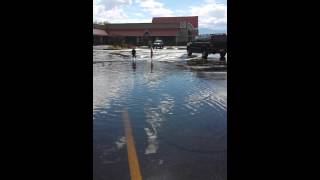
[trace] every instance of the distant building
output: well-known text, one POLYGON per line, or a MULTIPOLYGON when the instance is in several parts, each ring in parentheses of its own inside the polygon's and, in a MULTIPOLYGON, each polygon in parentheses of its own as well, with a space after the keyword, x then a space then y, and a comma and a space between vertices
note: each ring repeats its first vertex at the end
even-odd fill
POLYGON ((189 23, 193 26, 194 30, 195 31, 191 31, 195 34, 193 35, 198 35, 198 16, 186 16, 184 17, 155 17, 152 19, 152 23, 189 23))
POLYGON ((108 34, 105 30, 97 29, 93 29, 93 44, 96 45, 107 44, 108 42, 108 34))
POLYGON ((94 45, 101 44, 111 44, 124 43, 134 45, 150 45, 154 40, 159 39, 163 40, 165 45, 185 45, 189 41, 193 39, 198 33, 198 16, 192 16, 190 17, 157 17, 153 18, 152 23, 131 23, 117 24, 95 25, 94 23, 93 30, 93 39, 94 45))

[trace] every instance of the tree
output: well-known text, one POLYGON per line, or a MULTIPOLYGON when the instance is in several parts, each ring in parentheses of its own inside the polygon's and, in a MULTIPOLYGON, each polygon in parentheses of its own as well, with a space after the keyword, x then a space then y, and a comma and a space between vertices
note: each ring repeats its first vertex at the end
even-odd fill
POLYGON ((108 21, 103 21, 103 25, 110 24, 108 21))
POLYGON ((94 20, 93 23, 94 24, 102 25, 109 24, 111 24, 107 21, 102 21, 94 20))

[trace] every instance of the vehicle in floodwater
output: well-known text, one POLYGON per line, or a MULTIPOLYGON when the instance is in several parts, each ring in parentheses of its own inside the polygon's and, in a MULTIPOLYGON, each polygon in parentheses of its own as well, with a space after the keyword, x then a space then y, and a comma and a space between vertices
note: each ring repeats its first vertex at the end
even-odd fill
POLYGON ((162 49, 164 46, 164 44, 162 40, 155 40, 155 42, 153 44, 153 48, 158 48, 162 49))
POLYGON ((202 58, 207 59, 207 58, 210 53, 214 54, 219 53, 220 55, 220 57, 225 57, 225 56, 227 52, 227 34, 212 34, 208 35, 202 36, 197 36, 194 40, 188 43, 187 44, 187 52, 189 57, 190 55, 191 57, 192 53, 202 53, 202 58))

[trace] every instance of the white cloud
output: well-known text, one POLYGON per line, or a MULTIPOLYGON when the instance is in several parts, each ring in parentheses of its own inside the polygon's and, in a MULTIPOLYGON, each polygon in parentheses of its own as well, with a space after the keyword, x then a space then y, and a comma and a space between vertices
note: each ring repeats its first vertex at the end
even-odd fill
POLYGON ((134 13, 135 16, 143 17, 143 14, 141 13, 134 13))
POLYGON ((227 25, 227 6, 224 4, 219 4, 214 1, 216 0, 206 0, 206 1, 203 5, 191 7, 191 15, 199 16, 199 26, 200 28, 219 29, 226 29, 227 25))
POLYGON ((97 0, 93 0, 93 21, 107 21, 113 23, 138 23, 140 22, 149 23, 152 21, 152 17, 161 16, 199 16, 199 28, 216 29, 226 29, 227 25, 227 5, 218 3, 214 0, 205 0, 205 2, 201 3, 197 6, 192 6, 185 10, 179 9, 172 10, 167 7, 164 3, 159 2, 159 0, 97 0), (124 10, 124 8, 129 10, 124 10), (130 11, 132 7, 132 11, 130 11))
POLYGON ((111 22, 120 23, 150 23, 152 22, 152 18, 147 19, 149 18, 125 18, 127 19, 116 20, 111 22))
POLYGON ((123 19, 126 19, 128 16, 124 11, 123 9, 116 6, 109 10, 106 10, 104 6, 100 5, 97 5, 93 7, 93 20, 96 21, 100 22, 105 21, 112 22, 123 19))
POLYGON ((132 0, 94 0, 94 4, 95 2, 96 4, 104 6, 105 9, 108 10, 113 9, 115 7, 119 7, 125 5, 130 5, 132 4, 132 0))
POLYGON ((124 11, 123 7, 125 6, 132 5, 132 0, 93 0, 93 21, 96 21, 101 22, 106 21, 114 23, 134 23, 151 22, 151 18, 143 18, 143 14, 141 13, 136 13, 136 15, 142 17, 140 18, 132 18, 124 11))
POLYGON ((143 10, 150 13, 153 16, 173 16, 174 14, 175 13, 171 10, 167 8, 165 8, 163 3, 158 2, 155 0, 136 0, 136 1, 142 9, 143 10))

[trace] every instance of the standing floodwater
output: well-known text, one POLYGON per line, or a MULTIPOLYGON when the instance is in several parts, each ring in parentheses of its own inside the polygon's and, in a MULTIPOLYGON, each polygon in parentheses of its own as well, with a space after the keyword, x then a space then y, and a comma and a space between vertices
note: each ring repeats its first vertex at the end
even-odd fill
MULTIPOLYGON (((131 58, 131 50, 113 51, 94 50, 93 80, 93 175, 95 180, 130 180, 125 134, 123 126, 122 112, 126 109, 130 118, 134 140, 140 167, 142 178, 148 180, 227 180, 227 72, 195 72, 176 65, 178 61, 183 63, 187 56, 185 50, 154 49, 152 62, 150 58, 150 49, 136 49, 137 55, 134 65, 131 58)), ((208 60, 214 60, 216 56, 209 56, 208 60)))

